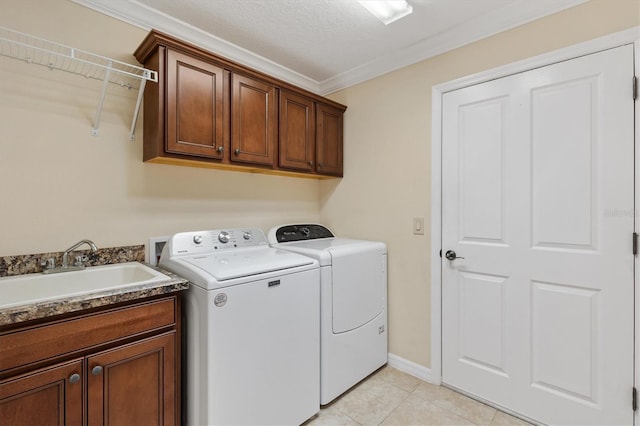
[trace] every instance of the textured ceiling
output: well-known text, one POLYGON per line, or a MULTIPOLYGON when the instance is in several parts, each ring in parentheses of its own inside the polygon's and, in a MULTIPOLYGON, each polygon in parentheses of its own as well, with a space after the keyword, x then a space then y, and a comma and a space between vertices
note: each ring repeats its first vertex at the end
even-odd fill
POLYGON ((408 0, 413 7, 413 14, 385 26, 355 0, 73 0, 79 3, 146 28, 154 28, 193 42, 229 58, 277 76, 320 93, 326 93, 398 68, 560 10, 581 3, 586 0, 408 0))

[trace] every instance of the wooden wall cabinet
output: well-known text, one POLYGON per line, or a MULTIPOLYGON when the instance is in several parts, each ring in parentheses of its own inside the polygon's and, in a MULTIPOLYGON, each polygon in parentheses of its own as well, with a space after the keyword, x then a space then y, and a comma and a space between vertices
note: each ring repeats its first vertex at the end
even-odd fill
POLYGON ((232 74, 232 136, 231 141, 232 161, 269 166, 273 166, 275 146, 277 139, 277 90, 275 86, 257 79, 237 74, 232 74))
POLYGON ((308 172, 315 172, 315 147, 316 143, 315 124, 316 120, 315 113, 315 104, 313 100, 281 89, 279 103, 279 129, 280 133, 279 148, 279 165, 283 168, 308 172))
POLYGON ((225 147, 228 147, 228 86, 229 72, 220 67, 188 56, 182 53, 170 49, 166 50, 166 82, 167 86, 166 97, 166 152, 174 154, 182 154, 215 159, 222 159, 225 147))
POLYGON ((179 342, 179 300, 177 296, 165 297, 151 301, 138 302, 89 314, 78 314, 62 320, 26 325, 4 331, 0 335, 0 416, 5 424, 113 425, 134 424, 175 425, 180 423, 179 385, 180 381, 179 342))
POLYGON ((322 104, 318 104, 316 111, 316 154, 317 164, 316 169, 318 173, 337 176, 343 176, 343 111, 330 105, 322 104))
POLYGON ((144 161, 152 162, 315 177, 342 176, 342 117, 345 106, 228 60, 153 30, 145 39, 134 54, 140 63, 158 72, 159 84, 149 83, 144 94, 144 161))

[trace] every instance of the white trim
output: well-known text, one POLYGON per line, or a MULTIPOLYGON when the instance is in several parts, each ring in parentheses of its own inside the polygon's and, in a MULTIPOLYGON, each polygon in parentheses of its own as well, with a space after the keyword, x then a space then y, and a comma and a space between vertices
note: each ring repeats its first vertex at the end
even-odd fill
POLYGON ((419 364, 413 362, 391 353, 388 353, 388 365, 422 380, 432 383, 432 377, 430 369, 419 364))
POLYGON ((71 0, 76 3, 117 19, 146 30, 153 28, 192 43, 236 62, 263 72, 318 94, 325 95, 421 61, 507 30, 581 4, 588 0, 516 0, 505 6, 478 17, 471 22, 455 27, 403 49, 388 54, 323 81, 317 81, 204 31, 134 0, 71 0))
POLYGON ((558 12, 585 3, 585 0, 537 0, 535 1, 516 1, 504 7, 488 13, 462 25, 452 28, 432 37, 426 39, 406 48, 378 58, 320 82, 320 93, 325 95, 379 76, 419 62, 449 51, 558 12))
MULTIPOLYGON (((634 314, 635 318, 634 337, 634 369, 635 373, 634 382, 634 386, 638 389, 640 382, 640 340, 637 336, 640 331, 640 291, 638 291, 640 280, 640 263, 637 255, 634 260, 635 278, 635 293, 634 314)), ((640 100, 636 99, 634 104, 635 112, 635 139, 634 144, 635 148, 635 197, 634 228, 636 233, 640 233, 640 218, 637 213, 640 211, 640 174, 639 170, 640 164, 640 149, 637 148, 640 141, 640 100)), ((635 76, 640 78, 640 35, 635 44, 634 54, 635 76)), ((636 410, 634 414, 634 425, 640 425, 640 410, 636 410)))
MULTIPOLYGON (((640 73, 638 61, 640 50, 640 26, 619 32, 503 66, 441 84, 432 87, 432 122, 431 145, 431 275, 431 376, 433 384, 440 384, 442 380, 441 331, 441 267, 437 267, 442 264, 439 253, 441 248, 442 235, 441 222, 441 187, 442 183, 441 144, 442 96, 447 92, 529 70, 627 44, 636 43, 636 74, 640 73)), ((640 108, 636 105, 636 141, 640 141, 640 108)), ((640 331, 640 319, 637 314, 640 303, 640 292, 636 291, 636 329, 640 331)), ((636 200, 640 200, 640 173, 636 173, 636 200)), ((636 171, 640 163, 640 150, 636 149, 636 171)), ((640 282, 640 273, 638 269, 638 261, 636 257, 636 283, 640 282)), ((640 373, 636 367, 636 383, 640 383, 640 373)), ((640 229, 636 219, 636 233, 640 229)), ((635 348, 640 349, 638 341, 635 348)), ((637 357, 640 352, 635 352, 637 357)), ((636 366, 640 365, 636 360, 636 366)))
POLYGON ((138 2, 126 0, 71 0, 76 3, 148 31, 154 29, 171 35, 207 50, 214 52, 218 55, 243 65, 263 72, 315 93, 319 93, 320 87, 317 81, 276 63, 268 59, 193 26, 138 2))

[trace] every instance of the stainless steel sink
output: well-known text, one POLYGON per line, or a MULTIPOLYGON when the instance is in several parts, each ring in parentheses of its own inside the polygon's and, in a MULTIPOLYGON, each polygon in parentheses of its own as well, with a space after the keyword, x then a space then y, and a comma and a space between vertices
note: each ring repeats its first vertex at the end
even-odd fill
POLYGON ((137 262, 124 263, 91 267, 81 270, 55 274, 31 274, 0 278, 0 309, 16 306, 106 291, 122 289, 128 287, 134 287, 170 279, 168 276, 147 266, 137 262))

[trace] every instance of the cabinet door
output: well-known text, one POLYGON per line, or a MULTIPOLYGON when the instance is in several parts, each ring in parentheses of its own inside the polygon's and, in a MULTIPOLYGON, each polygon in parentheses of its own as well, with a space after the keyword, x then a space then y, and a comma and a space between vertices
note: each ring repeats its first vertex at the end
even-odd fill
POLYGON ((228 72, 221 68, 210 63, 202 61, 172 50, 167 49, 167 128, 166 151, 171 153, 219 159, 223 158, 223 151, 228 144, 228 125, 224 125, 228 114, 228 72))
POLYGON ((0 424, 9 425, 81 425, 83 420, 83 379, 82 360, 75 360, 12 378, 0 381, 0 424))
POLYGON ((170 332, 165 334, 106 351, 87 358, 88 396, 88 425, 173 425, 178 424, 176 408, 176 341, 175 332, 170 332))
POLYGON ((233 161, 265 165, 274 165, 274 148, 277 136, 277 109, 276 88, 272 85, 249 77, 233 74, 232 79, 232 134, 231 141, 232 149, 231 160, 233 161))
POLYGON ((314 171, 315 149, 315 110, 313 100, 286 91, 280 90, 279 113, 279 167, 305 171, 314 171))
POLYGON ((337 176, 343 176, 343 111, 337 108, 319 103, 318 102, 316 116, 316 169, 318 173, 337 176))

